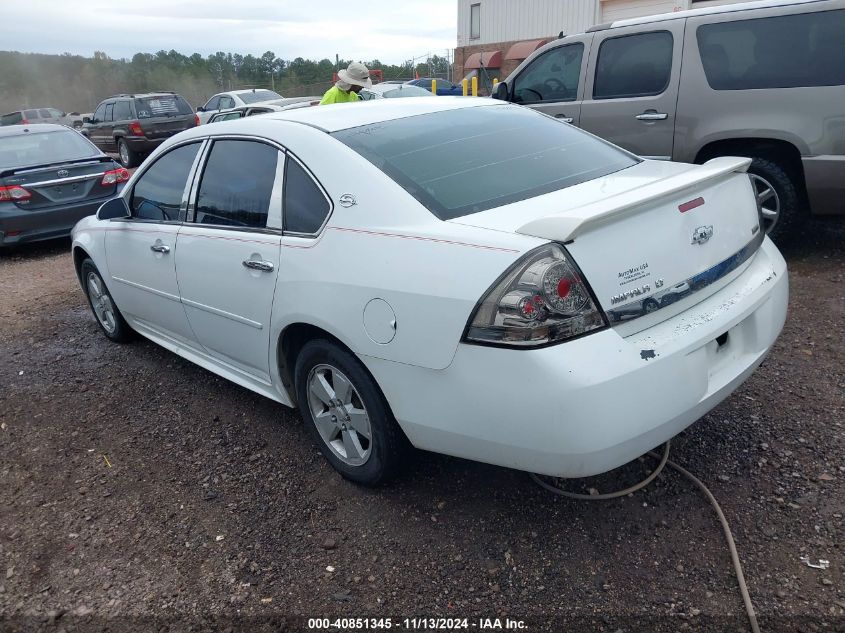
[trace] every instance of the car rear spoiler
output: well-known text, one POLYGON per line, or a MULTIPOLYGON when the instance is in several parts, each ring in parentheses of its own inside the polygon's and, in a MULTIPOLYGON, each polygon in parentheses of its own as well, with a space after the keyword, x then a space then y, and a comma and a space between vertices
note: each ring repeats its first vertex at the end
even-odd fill
POLYGON ((531 221, 517 229, 516 233, 567 242, 571 241, 588 228, 608 221, 612 218, 635 212, 641 206, 660 198, 688 189, 706 181, 718 178, 727 174, 746 172, 751 162, 751 158, 741 157, 719 157, 710 160, 693 170, 671 176, 577 208, 531 221))

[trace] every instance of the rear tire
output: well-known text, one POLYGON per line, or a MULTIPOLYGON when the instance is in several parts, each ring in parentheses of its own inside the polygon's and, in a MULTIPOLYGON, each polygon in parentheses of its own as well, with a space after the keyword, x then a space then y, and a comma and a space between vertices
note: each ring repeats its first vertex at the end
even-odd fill
POLYGON ((89 257, 82 261, 80 269, 80 275, 85 293, 96 320, 106 337, 115 342, 123 343, 129 341, 133 338, 134 332, 125 320, 116 305, 107 287, 94 263, 89 257))
POLYGON ((330 464, 345 478, 364 486, 374 486, 389 480, 397 473, 409 446, 406 438, 396 422, 378 385, 355 356, 329 340, 317 339, 307 343, 298 354, 295 370, 295 383, 298 406, 309 432, 330 464))
POLYGON ((117 145, 120 162, 125 168, 132 168, 137 166, 140 162, 140 155, 129 147, 125 140, 120 137, 117 141, 117 145))
POLYGON ((755 188, 755 194, 760 197, 763 208, 763 227, 769 237, 776 241, 781 241, 788 238, 798 226, 802 213, 802 197, 790 171, 774 161, 757 157, 752 157, 752 162, 748 170, 755 188))

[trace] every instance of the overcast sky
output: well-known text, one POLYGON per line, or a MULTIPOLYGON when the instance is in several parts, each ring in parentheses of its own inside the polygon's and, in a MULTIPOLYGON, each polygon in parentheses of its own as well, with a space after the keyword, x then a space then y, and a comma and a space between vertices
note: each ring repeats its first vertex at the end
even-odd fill
POLYGON ((442 55, 456 44, 457 0, 366 0, 359 2, 347 0, 186 0, 133 0, 118 2, 110 0, 30 0, 24 2, 0 0, 3 4, 3 35, 0 41, 0 49, 45 53, 71 53, 91 56, 98 49, 114 58, 131 57, 134 53, 173 49, 188 55, 198 51, 204 56, 217 51, 259 55, 270 49, 280 58, 333 59, 336 53, 345 59, 366 60, 376 59, 388 63, 400 63, 412 57, 432 53, 442 55))

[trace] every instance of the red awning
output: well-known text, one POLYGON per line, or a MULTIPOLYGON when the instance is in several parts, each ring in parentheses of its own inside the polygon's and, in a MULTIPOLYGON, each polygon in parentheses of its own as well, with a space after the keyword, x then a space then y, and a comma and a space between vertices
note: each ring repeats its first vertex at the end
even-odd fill
POLYGON ((480 69, 483 65, 484 68, 495 68, 497 69, 501 67, 502 57, 500 50, 480 53, 474 53, 468 57, 464 65, 464 70, 480 69))
POLYGON ((550 41, 547 37, 546 39, 542 39, 518 42, 510 47, 505 57, 505 60, 523 60, 530 56, 530 54, 550 41))

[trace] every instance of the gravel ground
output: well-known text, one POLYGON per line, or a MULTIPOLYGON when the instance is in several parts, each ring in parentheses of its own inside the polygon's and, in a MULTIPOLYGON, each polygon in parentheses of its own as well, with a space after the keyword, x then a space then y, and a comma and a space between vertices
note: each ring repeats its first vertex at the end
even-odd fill
MULTIPOLYGON (((725 542, 711 507, 691 485, 668 470, 646 490, 624 499, 599 503, 564 501, 538 488, 524 473, 426 453, 419 454, 400 481, 373 491, 343 481, 321 458, 296 413, 225 381, 145 340, 126 345, 111 344, 100 334, 74 278, 67 241, 22 249, 0 262, 0 630, 306 630, 306 617, 467 617, 469 629, 480 629, 480 618, 521 619, 529 631, 607 631, 748 630, 725 542)), ((845 487, 845 324, 845 222, 817 221, 783 250, 790 264, 791 300, 787 326, 766 363, 740 390, 673 442, 673 458, 704 480, 719 499, 732 526, 763 630, 845 631, 845 487), (799 557, 830 560, 828 570, 809 569, 799 557)), ((641 478, 652 464, 648 459, 588 481, 570 482, 570 488, 607 491, 641 478)))

